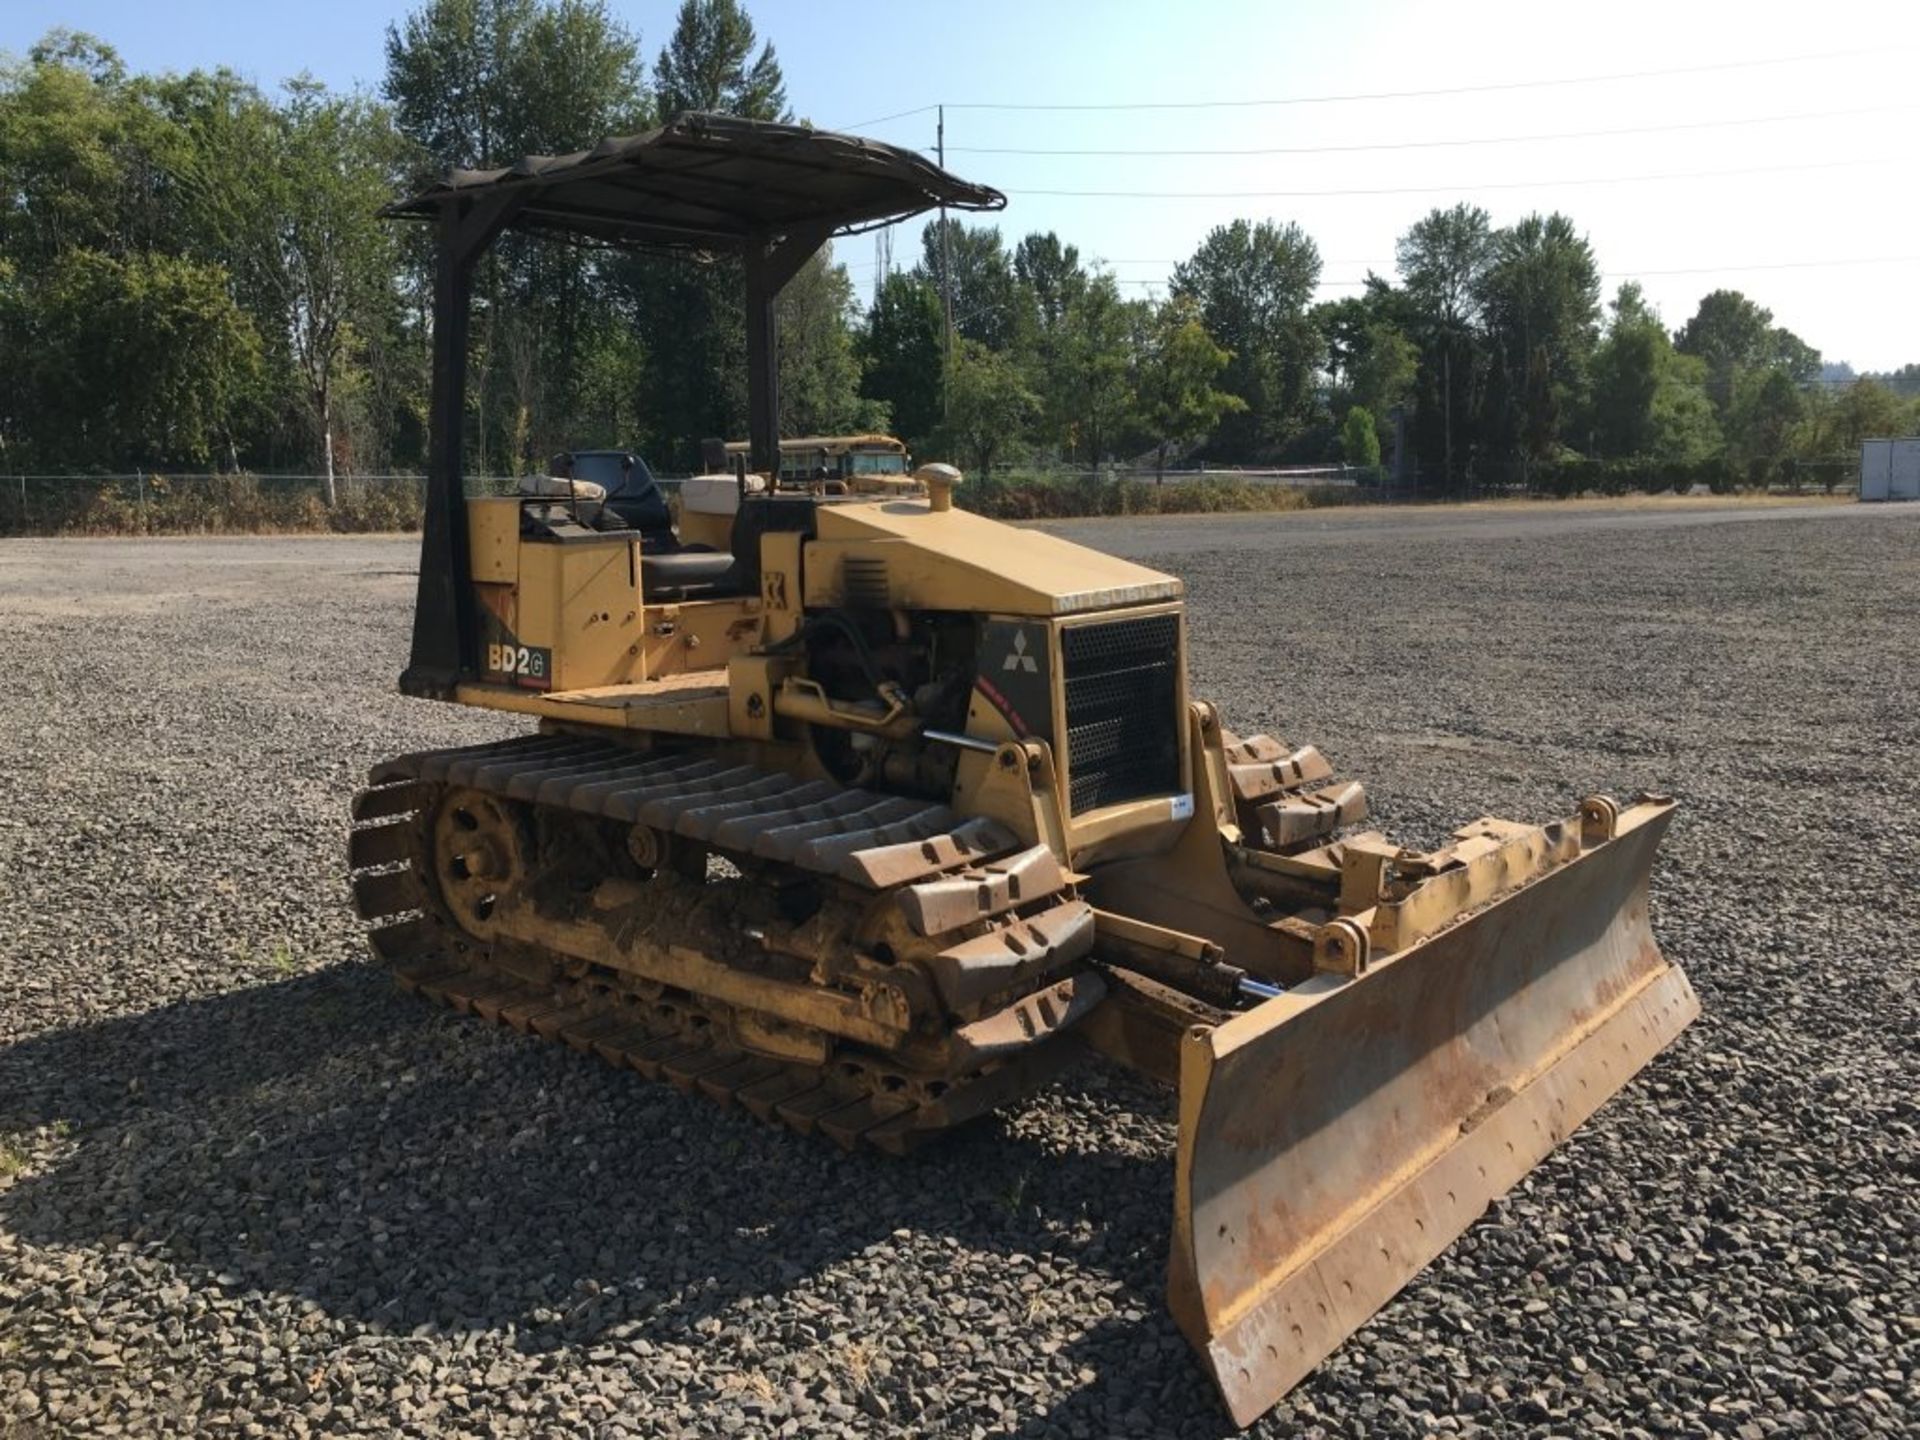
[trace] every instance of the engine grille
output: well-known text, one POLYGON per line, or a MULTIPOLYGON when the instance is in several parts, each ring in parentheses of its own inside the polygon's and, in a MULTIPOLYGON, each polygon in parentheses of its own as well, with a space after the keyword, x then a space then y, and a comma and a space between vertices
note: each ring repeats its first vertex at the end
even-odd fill
POLYGON ((1071 812, 1076 814, 1136 799, 1179 791, 1178 615, 1165 614, 1065 628, 1061 638, 1065 685, 1066 748, 1071 812))

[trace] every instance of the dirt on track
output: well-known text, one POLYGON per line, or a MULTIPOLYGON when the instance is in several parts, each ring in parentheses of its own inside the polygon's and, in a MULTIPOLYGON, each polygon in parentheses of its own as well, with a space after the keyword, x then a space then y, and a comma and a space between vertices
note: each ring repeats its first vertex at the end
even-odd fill
MULTIPOLYGON (((513 734, 518 721, 396 698, 413 580, 407 539, 0 543, 8 676, 0 706, 0 1434, 1225 1435, 1231 1430, 1160 1303, 1171 1183, 1171 1105, 1157 1090, 1097 1067, 907 1163, 841 1153, 404 997, 364 963, 342 885, 346 799, 370 763, 392 752, 513 734)), ((1313 742, 1367 787, 1388 833, 1425 844, 1482 812, 1544 820, 1593 790, 1664 789, 1684 802, 1655 879, 1655 931, 1702 992, 1704 1019, 1266 1419, 1259 1434, 1904 1435, 1920 1413, 1920 1012, 1914 871, 1920 828, 1920 508, 1541 510, 1522 513, 1174 518, 1049 526, 1188 577, 1196 686, 1240 729, 1313 742)))

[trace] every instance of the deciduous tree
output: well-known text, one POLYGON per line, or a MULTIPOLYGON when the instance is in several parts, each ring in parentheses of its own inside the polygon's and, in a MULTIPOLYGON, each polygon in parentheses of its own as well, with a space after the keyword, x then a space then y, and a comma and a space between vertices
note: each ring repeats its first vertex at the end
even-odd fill
POLYGON ((1013 270, 997 226, 965 224, 950 216, 944 222, 946 239, 942 242, 942 221, 929 221, 922 233, 922 257, 916 270, 942 297, 943 268, 950 263, 952 318, 955 334, 999 351, 1011 346, 1018 324, 1016 287, 1013 270))
POLYGON ((1064 453, 1096 466, 1109 458, 1120 441, 1129 416, 1131 347, 1135 312, 1121 296, 1112 275, 1102 272, 1084 281, 1067 305, 1040 370, 1044 393, 1042 412, 1052 437, 1064 453))
POLYGON ((1245 410, 1243 398, 1214 384, 1232 363, 1230 353, 1217 344, 1200 319, 1199 306, 1189 297, 1177 293, 1152 314, 1136 371, 1135 392, 1138 421, 1154 443, 1157 483, 1163 479, 1168 453, 1175 447, 1198 441, 1213 431, 1225 416, 1245 410))
POLYGON ((1036 411, 1038 402, 1013 358, 964 337, 956 342, 948 380, 948 414, 942 429, 942 439, 949 451, 983 476, 991 473, 992 463, 1011 438, 1018 436, 1036 411))
POLYGON ((1460 458, 1474 449, 1478 394, 1487 365, 1477 335, 1484 296, 1484 279, 1495 255, 1491 217, 1482 208, 1463 203, 1449 209, 1432 211, 1398 239, 1396 263, 1417 316, 1423 363, 1417 381, 1421 398, 1416 444, 1424 456, 1441 455, 1449 485, 1457 481, 1460 458))
POLYGON ((925 278, 910 272, 896 272, 887 276, 871 309, 858 347, 864 368, 862 394, 889 406, 893 432, 915 449, 932 439, 942 417, 943 322, 939 298, 925 278))
POLYGON ((1568 217, 1557 213, 1549 216, 1531 215, 1495 235, 1492 260, 1480 278, 1481 307, 1494 360, 1489 406, 1493 443, 1524 462, 1548 458, 1559 444, 1561 425, 1582 399, 1586 363, 1594 343, 1600 288, 1598 267, 1590 245, 1568 217))
POLYGON ((1356 405, 1348 410, 1340 431, 1343 458, 1347 464, 1371 468, 1380 465, 1381 451, 1375 418, 1365 407, 1356 405))
POLYGON ((1592 356, 1589 425, 1590 444, 1598 455, 1613 457, 1654 456, 1691 461, 1707 458, 1720 447, 1719 426, 1704 389, 1705 363, 1676 351, 1667 332, 1636 283, 1622 284, 1613 305, 1609 329, 1592 356))
POLYGON ((1221 387, 1240 398, 1243 406, 1225 417, 1211 448, 1236 459, 1274 450, 1302 429, 1310 409, 1315 376, 1323 360, 1324 344, 1307 310, 1319 281, 1321 260, 1315 243, 1298 225, 1238 220, 1210 231, 1192 257, 1174 269, 1172 293, 1192 300, 1205 331, 1231 354, 1221 387))

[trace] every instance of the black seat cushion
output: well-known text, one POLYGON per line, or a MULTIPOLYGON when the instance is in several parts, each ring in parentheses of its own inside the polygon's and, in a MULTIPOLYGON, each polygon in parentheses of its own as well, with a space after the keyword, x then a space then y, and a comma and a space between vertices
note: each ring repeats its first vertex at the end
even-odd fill
POLYGON ((760 587, 761 538, 768 533, 799 533, 811 540, 816 534, 816 501, 810 496, 771 495, 747 498, 737 509, 731 530, 730 550, 740 563, 739 593, 758 594, 760 587))

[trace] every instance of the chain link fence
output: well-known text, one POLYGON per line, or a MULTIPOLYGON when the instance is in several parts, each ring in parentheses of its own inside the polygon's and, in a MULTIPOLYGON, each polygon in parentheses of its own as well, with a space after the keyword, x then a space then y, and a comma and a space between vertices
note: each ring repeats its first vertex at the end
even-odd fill
MULTIPOLYGON (((1234 469, 1049 468, 998 467, 989 475, 969 477, 958 498, 963 507, 1007 519, 1067 518, 1078 515, 1176 513, 1487 498, 1781 490, 1832 494, 1857 480, 1857 458, 1837 457, 1785 462, 1756 475, 1721 462, 1563 460, 1523 465, 1473 464, 1451 477, 1434 468, 1417 471, 1396 482, 1390 469, 1339 465, 1234 469)), ((0 535, 104 535, 362 533, 418 530, 424 505, 425 477, 406 474, 335 476, 333 504, 328 505, 326 476, 305 474, 158 474, 149 472, 107 475, 0 475, 0 535)), ((517 476, 469 476, 464 483, 468 495, 512 495, 520 483, 517 476)), ((679 487, 677 478, 656 477, 669 494, 679 487)))
MULTIPOLYGON (((394 474, 333 477, 334 503, 327 503, 328 480, 324 475, 235 473, 213 474, 157 474, 152 472, 103 475, 0 475, 0 535, 90 535, 313 532, 356 533, 417 530, 424 503, 425 483, 423 476, 394 474)), ((518 483, 513 477, 470 478, 467 489, 473 494, 508 494, 518 483)))
MULTIPOLYGON (((424 507, 426 479, 419 474, 335 475, 333 504, 327 504, 328 478, 321 474, 147 473, 119 474, 0 474, 0 535, 153 535, 215 533, 368 533, 418 530, 424 507)), ((464 489, 468 496, 511 495, 520 487, 521 476, 465 476, 464 489)), ((678 478, 655 477, 670 495, 680 486, 678 478)))

